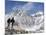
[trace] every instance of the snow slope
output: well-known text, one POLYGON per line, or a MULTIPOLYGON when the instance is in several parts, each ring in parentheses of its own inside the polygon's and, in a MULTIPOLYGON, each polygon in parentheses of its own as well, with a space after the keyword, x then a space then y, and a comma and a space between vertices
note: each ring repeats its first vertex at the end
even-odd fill
MULTIPOLYGON (((16 30, 17 29, 21 30, 22 28, 22 30, 31 31, 35 31, 39 30, 40 31, 39 29, 44 26, 43 13, 42 12, 38 12, 35 14, 32 15, 34 16, 28 16, 24 13, 23 12, 19 12, 18 15, 15 15, 15 13, 13 13, 10 15, 6 15, 5 18, 5 22, 6 26, 4 27, 7 27, 8 22, 7 24, 7 19, 10 18, 14 17, 15 21, 14 26, 13 28, 16 30), (16 25, 15 25, 17 22, 18 26, 16 25), (19 14, 20 14, 20 15, 19 16, 19 14), (23 14, 23 15, 22 16, 22 14, 23 14)), ((42 31, 43 31, 43 30, 42 29, 42 31)))

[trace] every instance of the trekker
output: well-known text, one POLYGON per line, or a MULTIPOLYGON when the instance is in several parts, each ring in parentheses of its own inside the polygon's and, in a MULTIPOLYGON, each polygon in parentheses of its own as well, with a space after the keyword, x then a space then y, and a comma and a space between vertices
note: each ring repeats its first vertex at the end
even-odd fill
POLYGON ((12 29, 15 22, 14 18, 13 16, 11 21, 12 25, 12 29))
POLYGON ((10 17, 7 21, 8 25, 8 29, 9 28, 11 21, 10 17))

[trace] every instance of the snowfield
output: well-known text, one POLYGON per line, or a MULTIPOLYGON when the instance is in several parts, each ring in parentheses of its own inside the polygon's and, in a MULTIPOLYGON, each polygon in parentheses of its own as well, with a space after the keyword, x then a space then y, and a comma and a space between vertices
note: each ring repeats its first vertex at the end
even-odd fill
POLYGON ((34 32, 43 32, 44 28, 44 18, 42 17, 44 17, 42 12, 38 12, 35 14, 31 14, 34 16, 28 16, 22 13, 21 12, 21 16, 19 12, 19 14, 15 16, 15 14, 14 16, 12 12, 12 15, 6 15, 5 18, 5 29, 7 27, 8 23, 7 22, 8 18, 10 18, 14 17, 15 22, 13 28, 16 30, 22 30, 34 32), (17 22, 18 25, 16 25, 17 22))

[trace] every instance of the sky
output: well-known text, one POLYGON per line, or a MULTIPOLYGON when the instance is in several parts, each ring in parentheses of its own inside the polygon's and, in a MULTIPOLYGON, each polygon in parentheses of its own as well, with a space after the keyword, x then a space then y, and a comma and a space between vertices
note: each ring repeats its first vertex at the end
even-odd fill
POLYGON ((18 7, 18 9, 22 9, 26 10, 26 11, 28 15, 33 14, 40 11, 43 12, 44 12, 44 3, 36 2, 31 2, 19 1, 10 1, 6 0, 5 3, 5 14, 9 14, 13 12, 14 9, 15 11, 18 7))

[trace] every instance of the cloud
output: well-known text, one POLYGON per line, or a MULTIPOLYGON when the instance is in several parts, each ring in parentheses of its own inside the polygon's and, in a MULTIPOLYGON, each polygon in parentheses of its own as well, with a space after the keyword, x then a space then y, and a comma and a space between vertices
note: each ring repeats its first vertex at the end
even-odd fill
POLYGON ((22 8, 26 10, 30 10, 33 6, 33 4, 29 2, 22 7, 22 8))

